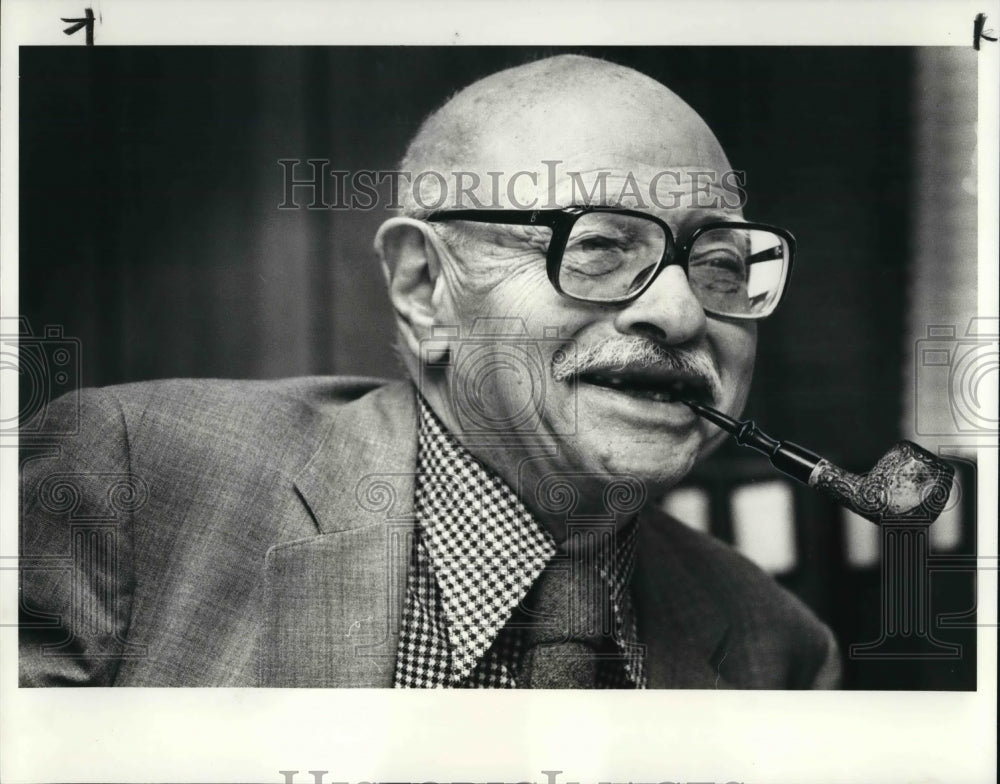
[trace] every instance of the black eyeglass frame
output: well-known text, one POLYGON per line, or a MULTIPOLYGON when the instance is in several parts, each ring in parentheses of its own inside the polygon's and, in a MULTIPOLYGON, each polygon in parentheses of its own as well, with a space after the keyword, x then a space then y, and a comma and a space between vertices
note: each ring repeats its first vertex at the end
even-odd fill
POLYGON ((429 222, 465 221, 494 224, 541 226, 552 229, 552 235, 547 252, 546 263, 547 276, 557 292, 568 299, 595 304, 622 305, 635 301, 648 289, 665 268, 676 264, 688 275, 689 255, 695 241, 706 232, 714 229, 731 228, 769 231, 784 239, 788 249, 787 266, 781 288, 771 309, 762 315, 721 313, 704 306, 705 312, 727 319, 760 320, 771 315, 783 299, 790 281, 795 251, 795 238, 789 231, 766 223, 735 221, 716 221, 702 224, 686 235, 684 241, 678 244, 669 226, 658 217, 645 212, 608 206, 574 206, 552 209, 464 209, 433 212, 424 219, 429 222), (580 217, 595 212, 606 212, 641 218, 656 223, 664 232, 666 243, 663 254, 655 269, 646 282, 635 291, 617 298, 597 299, 574 295, 563 290, 559 282, 559 272, 564 252, 573 227, 580 217))

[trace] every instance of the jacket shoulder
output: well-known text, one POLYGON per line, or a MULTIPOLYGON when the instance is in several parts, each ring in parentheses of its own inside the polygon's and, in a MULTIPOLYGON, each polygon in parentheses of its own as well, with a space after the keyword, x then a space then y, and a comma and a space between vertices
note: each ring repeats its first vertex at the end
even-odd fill
POLYGON ((259 427, 269 429, 271 417, 290 418, 295 421, 311 422, 314 417, 324 417, 337 408, 391 382, 385 379, 362 377, 301 377, 275 380, 173 379, 135 383, 101 388, 98 392, 117 401, 129 425, 145 426, 169 419, 179 426, 225 427, 233 424, 244 432, 259 427))
POLYGON ((141 460, 159 462, 161 458, 186 456, 193 461, 218 456, 234 470, 263 461, 271 465, 295 462, 295 456, 316 448, 340 407, 386 384, 385 380, 364 378, 304 377, 271 381, 251 381, 208 379, 175 379, 137 383, 83 391, 83 408, 114 405, 119 411, 132 456, 141 460))
MULTIPOLYGON (((86 655, 57 660, 39 655, 44 641, 22 635, 22 682, 26 684, 141 683, 148 685, 244 685, 256 682, 256 650, 266 553, 272 546, 318 535, 316 522, 296 491, 296 477, 335 432, 355 420, 398 409, 409 387, 376 379, 318 377, 274 381, 170 380, 82 390, 50 405, 45 423, 57 437, 47 439, 46 450, 23 458, 22 555, 49 558, 69 554, 75 515, 103 521, 114 528, 116 551, 113 574, 104 575, 103 612, 114 612, 118 625, 102 638, 84 629, 76 635, 88 650, 107 650, 118 655, 124 640, 136 640, 146 646, 147 656, 120 659, 86 655), (127 481, 132 494, 121 504, 109 489, 127 481)), ((78 600, 71 583, 51 578, 50 571, 36 570, 24 577, 22 592, 31 611, 70 618, 78 600)))

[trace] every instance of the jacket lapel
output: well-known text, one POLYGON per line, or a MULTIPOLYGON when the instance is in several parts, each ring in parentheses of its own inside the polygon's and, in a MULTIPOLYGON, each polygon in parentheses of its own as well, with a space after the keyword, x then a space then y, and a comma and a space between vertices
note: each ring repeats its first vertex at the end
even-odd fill
POLYGON ((728 618, 690 570, 686 557, 690 555, 683 543, 686 537, 670 536, 671 529, 682 524, 659 511, 644 512, 639 528, 640 542, 634 587, 634 592, 640 639, 647 647, 646 663, 648 687, 655 688, 713 689, 731 687, 718 672, 718 666, 724 656, 729 629, 728 618))
MULTIPOLYGON (((392 685, 414 527, 413 506, 417 416, 413 386, 403 381, 382 387, 338 409, 324 441, 293 483, 315 520, 321 535, 271 547, 265 561, 265 633, 260 672, 262 685, 313 687, 388 687, 392 685)), ((671 529, 682 524, 655 510, 643 516, 634 591, 640 638, 647 647, 647 672, 649 688, 722 688, 730 685, 717 673, 728 636, 728 619, 690 571, 683 537, 670 536, 671 529)))
POLYGON ((315 520, 321 535, 271 547, 265 561, 265 635, 261 664, 261 683, 273 686, 334 687, 391 687, 414 527, 412 505, 416 450, 416 411, 413 387, 405 382, 384 386, 338 409, 325 439, 293 484, 315 520))

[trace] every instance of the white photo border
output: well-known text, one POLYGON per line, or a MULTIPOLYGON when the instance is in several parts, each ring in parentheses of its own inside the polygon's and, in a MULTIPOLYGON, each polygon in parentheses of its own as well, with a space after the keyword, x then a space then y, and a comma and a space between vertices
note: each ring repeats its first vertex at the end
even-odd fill
MULTIPOLYGON (((312 782, 310 771, 329 771, 322 781, 469 781, 598 782, 605 781, 826 782, 981 781, 996 779, 996 486, 983 480, 978 506, 980 563, 993 563, 980 573, 977 693, 608 692, 600 693, 327 691, 250 689, 18 689, 17 684, 17 571, 10 557, 17 549, 16 449, 0 449, 0 532, 2 619, 0 634, 0 781, 283 782, 282 770, 298 770, 294 782, 312 782)), ((93 0, 92 8, 102 16, 97 45, 234 44, 337 44, 742 45, 747 44, 972 46, 973 18, 986 12, 989 28, 1000 29, 1000 8, 995 4, 956 2, 571 2, 389 2, 196 2, 152 0, 93 0)), ((18 45, 81 45, 79 38, 65 37, 57 18, 79 16, 84 0, 8 0, 1 11, 2 185, 0 200, 0 304, 3 316, 17 316, 18 242, 18 45)), ((998 44, 985 41, 979 54, 979 314, 997 315, 998 44)), ((997 449, 982 449, 978 475, 997 476, 997 449)), ((16 390, 1 389, 3 412, 17 411, 16 390)))

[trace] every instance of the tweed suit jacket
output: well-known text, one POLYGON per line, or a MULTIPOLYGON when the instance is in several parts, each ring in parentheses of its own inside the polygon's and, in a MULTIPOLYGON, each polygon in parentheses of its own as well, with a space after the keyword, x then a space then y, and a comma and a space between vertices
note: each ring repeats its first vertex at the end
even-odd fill
MULTIPOLYGON (((392 683, 414 526, 413 495, 417 440, 415 389, 408 383, 355 378, 303 378, 264 382, 176 380, 90 390, 57 401, 46 414, 48 431, 69 434, 22 444, 20 678, 22 685, 390 687, 392 683)), ((656 510, 642 513, 634 592, 640 639, 646 646, 650 688, 833 688, 839 674, 839 655, 831 633, 797 600, 735 551, 656 510)))

